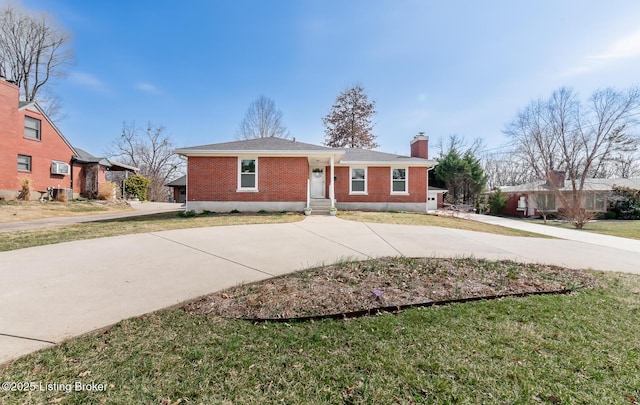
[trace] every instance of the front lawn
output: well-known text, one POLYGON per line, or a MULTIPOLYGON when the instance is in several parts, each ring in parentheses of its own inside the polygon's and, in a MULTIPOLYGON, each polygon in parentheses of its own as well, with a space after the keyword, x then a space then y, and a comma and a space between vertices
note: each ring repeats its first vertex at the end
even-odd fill
MULTIPOLYGON (((583 227, 582 231, 586 231, 596 233, 627 238, 640 239, 640 220, 599 220, 595 221, 589 222, 583 227)), ((548 220, 546 225, 551 226, 568 229, 576 229, 573 225, 565 221, 553 220, 548 220)), ((537 224, 544 224, 543 220, 535 219, 537 220, 528 220, 537 224)))
POLYGON ((54 217, 61 217, 120 212, 132 211, 132 208, 124 202, 118 201, 111 202, 95 200, 89 201, 79 201, 63 202, 49 201, 42 203, 38 201, 0 201, 0 223, 5 222, 12 222, 54 217))
POLYGON ((548 236, 537 234, 530 232, 467 220, 463 218, 448 217, 426 214, 403 212, 373 212, 351 211, 339 211, 338 216, 343 219, 362 222, 384 223, 410 225, 435 226, 475 231, 510 236, 549 238, 548 236))
POLYGON ((95 238, 178 229, 217 226, 276 223, 296 222, 302 220, 305 216, 295 213, 232 214, 220 214, 200 215, 192 217, 182 217, 179 213, 173 212, 81 223, 72 225, 32 230, 0 233, 0 251, 4 251, 57 243, 95 238))
POLYGON ((636 404, 640 396, 640 344, 636 335, 640 327, 640 278, 634 275, 593 273, 600 285, 565 295, 535 296, 446 305, 347 320, 323 320, 311 322, 257 323, 208 315, 195 315, 180 309, 166 310, 121 322, 102 332, 93 333, 22 358, 0 369, 0 380, 40 383, 102 383, 106 390, 89 392, 40 391, 0 393, 0 402, 28 404, 53 403, 231 404, 302 403, 357 404, 427 403, 434 404, 514 403, 521 404, 636 404))

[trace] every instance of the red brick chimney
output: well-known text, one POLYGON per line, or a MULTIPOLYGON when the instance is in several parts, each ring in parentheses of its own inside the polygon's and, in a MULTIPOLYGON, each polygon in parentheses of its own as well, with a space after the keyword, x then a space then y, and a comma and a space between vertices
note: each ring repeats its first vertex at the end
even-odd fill
POLYGON ((548 174, 547 175, 547 185, 554 187, 552 186, 554 186, 559 189, 563 188, 565 185, 565 175, 566 175, 565 171, 562 171, 550 170, 548 174))
POLYGON ((428 143, 429 137, 424 135, 424 132, 419 132, 418 135, 415 135, 410 144, 411 148, 411 157, 416 157, 421 158, 428 159, 428 143))
POLYGON ((18 86, 13 83, 8 81, 3 77, 0 76, 0 128, 2 128, 3 134, 3 138, 7 136, 5 132, 10 130, 13 132, 15 125, 18 121, 19 89, 18 86))

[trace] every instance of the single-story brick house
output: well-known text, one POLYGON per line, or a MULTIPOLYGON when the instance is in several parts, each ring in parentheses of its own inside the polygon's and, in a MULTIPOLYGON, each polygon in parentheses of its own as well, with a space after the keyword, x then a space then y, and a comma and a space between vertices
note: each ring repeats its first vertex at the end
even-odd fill
MULTIPOLYGON (((563 209, 561 200, 557 198, 553 188, 548 180, 540 180, 520 185, 499 187, 501 191, 509 196, 505 210, 506 215, 526 217, 539 215, 542 206, 546 212, 553 213, 563 209)), ((583 191, 583 206, 587 211, 596 212, 605 212, 609 209, 608 198, 611 194, 614 185, 640 189, 640 179, 612 179, 590 178, 585 180, 583 191)), ((565 172, 555 172, 550 177, 551 181, 555 182, 557 189, 569 198, 573 192, 571 183, 565 179, 565 172)))
POLYGON ((410 143, 411 156, 399 155, 358 148, 332 148, 277 138, 261 138, 182 148, 174 152, 187 158, 186 193, 186 210, 226 212, 236 209, 240 211, 302 211, 307 207, 323 211, 333 208, 344 210, 390 210, 424 212, 437 209, 442 203, 443 189, 428 194, 428 171, 438 163, 428 159, 428 138, 420 133, 410 143))
POLYGON ((49 187, 66 192, 69 198, 80 196, 94 197, 105 182, 105 171, 112 170, 136 171, 136 168, 110 161, 104 158, 96 157, 78 148, 74 148, 44 112, 37 102, 19 102, 19 89, 17 85, 0 77, 0 199, 12 200, 16 198, 23 178, 31 179, 32 199, 36 199, 46 192, 49 187))

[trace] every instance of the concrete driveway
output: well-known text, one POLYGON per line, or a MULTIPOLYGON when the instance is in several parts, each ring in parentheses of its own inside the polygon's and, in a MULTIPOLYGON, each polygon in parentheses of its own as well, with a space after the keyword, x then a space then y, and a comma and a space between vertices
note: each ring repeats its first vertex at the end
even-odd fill
POLYGON ((312 216, 299 223, 232 226, 177 230, 80 241, 31 248, 0 253, 0 364, 33 351, 53 345, 71 337, 110 325, 126 318, 136 316, 183 302, 239 283, 255 281, 309 267, 332 263, 339 260, 389 256, 432 257, 470 256, 554 264, 575 268, 587 268, 640 273, 640 253, 581 241, 511 237, 445 228, 351 222, 333 217, 312 216))

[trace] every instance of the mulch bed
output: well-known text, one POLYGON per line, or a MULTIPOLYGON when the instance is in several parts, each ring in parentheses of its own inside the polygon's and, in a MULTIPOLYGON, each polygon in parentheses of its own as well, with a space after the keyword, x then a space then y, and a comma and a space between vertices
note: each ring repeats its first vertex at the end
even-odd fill
POLYGON ((250 284, 241 285, 206 296, 182 307, 188 313, 257 320, 310 319, 321 317, 336 317, 374 313, 379 309, 399 308, 444 302, 461 301, 504 296, 567 291, 594 287, 598 284, 593 273, 550 265, 526 264, 509 261, 493 261, 470 258, 458 259, 418 258, 408 258, 397 257, 354 262, 347 262, 306 270, 250 284))

